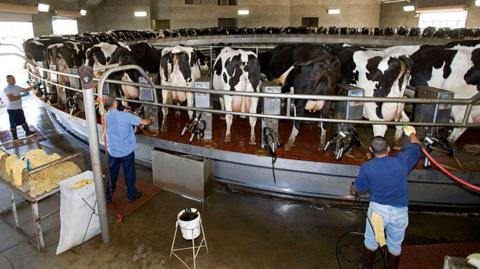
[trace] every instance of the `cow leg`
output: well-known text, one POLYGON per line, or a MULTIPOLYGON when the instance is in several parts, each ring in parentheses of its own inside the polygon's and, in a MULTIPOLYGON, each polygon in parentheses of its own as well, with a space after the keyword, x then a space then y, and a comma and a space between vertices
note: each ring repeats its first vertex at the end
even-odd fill
MULTIPOLYGON (((401 149, 401 140, 403 132, 403 129, 401 125, 397 125, 396 128, 396 130, 394 138, 394 148, 397 149, 401 149)), ((400 121, 403 122, 409 122, 409 118, 403 110, 401 112, 401 116, 400 121)))
MULTIPOLYGON (((230 143, 231 141, 231 127, 233 120, 233 115, 229 114, 227 114, 225 115, 226 125, 226 132, 224 142, 226 143, 230 143)), ((232 104, 233 100, 232 96, 224 96, 225 111, 231 112, 232 110, 232 104)))
MULTIPOLYGON (((375 121, 383 121, 383 119, 379 118, 376 113, 376 104, 372 103, 365 103, 364 106, 364 117, 370 120, 375 121)), ((373 130, 373 135, 376 136, 384 136, 388 128, 387 125, 383 125, 375 124, 373 126, 372 124, 373 130)))
MULTIPOLYGON (((461 123, 463 122, 463 118, 465 114, 466 108, 465 106, 457 107, 459 106, 453 106, 452 109, 452 113, 454 120, 455 123, 461 123)), ((458 139, 466 130, 466 128, 454 128, 448 138, 448 142, 455 143, 458 139)), ((471 114, 470 115, 468 121, 468 123, 473 122, 473 118, 471 114)))
POLYGON ((326 129, 323 122, 320 122, 320 127, 321 131, 320 140, 318 147, 318 149, 323 149, 324 145, 325 147, 326 141, 326 129))
MULTIPOLYGON (((250 126, 251 128, 249 145, 254 145, 256 144, 255 129, 257 118, 258 117, 254 117, 250 116, 249 119, 250 126)), ((256 113, 257 111, 258 98, 251 97, 251 103, 249 109, 249 113, 256 113)))
MULTIPOLYGON (((320 122, 320 126, 321 130, 320 140, 318 148, 321 149, 323 149, 326 143, 327 139, 327 134, 326 123, 320 122)), ((328 118, 329 116, 331 104, 331 102, 326 101, 328 102, 324 102, 324 103, 321 114, 323 118, 328 118)))
MULTIPOLYGON (((286 145, 284 147, 285 150, 288 151, 292 149, 295 143, 296 137, 298 135, 301 124, 300 120, 299 122, 294 120, 292 130, 286 145)), ((295 101, 295 107, 294 114, 295 118, 297 116, 302 117, 304 113, 305 103, 306 105, 307 100, 303 99, 300 99, 295 101)))
MULTIPOLYGON (((222 112, 223 111, 225 111, 224 99, 223 97, 219 97, 220 104, 222 112)), ((222 113, 220 117, 221 120, 225 120, 225 117, 222 113)))
MULTIPOLYGON (((160 131, 164 133, 168 132, 167 131, 167 123, 168 107, 162 107, 162 114, 163 114, 161 127, 160 131)), ((171 98, 169 92, 170 91, 162 90, 162 98, 163 104, 167 104, 171 103, 171 98)))
MULTIPOLYGON (((192 92, 187 92, 186 95, 187 103, 187 107, 193 107, 194 105, 194 96, 192 92)), ((189 120, 192 120, 193 118, 193 110, 188 110, 189 120)))

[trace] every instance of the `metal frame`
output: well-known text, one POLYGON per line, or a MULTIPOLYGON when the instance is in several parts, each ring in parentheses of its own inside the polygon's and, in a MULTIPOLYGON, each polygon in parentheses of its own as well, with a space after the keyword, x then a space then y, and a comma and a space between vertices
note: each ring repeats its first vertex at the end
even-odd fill
MULTIPOLYGON (((39 203, 43 200, 59 192, 59 186, 53 189, 37 196, 32 196, 28 193, 23 191, 2 177, 0 177, 0 181, 10 189, 11 193, 11 210, 15 224, 10 224, 3 215, 8 212, 8 210, 1 213, 0 218, 8 225, 34 245, 41 251, 45 251, 45 245, 41 223, 45 219, 59 211, 59 208, 53 210, 43 216, 40 215, 39 210, 39 203), (28 222, 19 223, 16 200, 15 199, 15 193, 22 197, 26 201, 31 205, 33 222, 35 230, 35 238, 33 238, 25 231, 20 227, 28 222)), ((29 176, 57 164, 77 158, 80 160, 78 164, 83 171, 83 155, 80 153, 76 153, 71 155, 64 157, 41 166, 24 173, 25 176, 29 176)))
MULTIPOLYGON (((466 105, 466 110, 462 123, 446 123, 418 122, 410 121, 408 124, 413 126, 456 127, 466 128, 471 127, 480 127, 480 123, 468 123, 468 119, 474 105, 480 105, 480 92, 468 99, 458 99, 448 100, 444 99, 410 98, 368 97, 354 97, 319 95, 314 95, 287 93, 283 93, 277 94, 273 93, 253 92, 235 92, 211 89, 179 87, 162 85, 155 85, 149 78, 146 72, 139 65, 129 65, 119 66, 117 65, 111 68, 107 66, 103 68, 108 70, 100 77, 93 80, 98 82, 98 93, 94 95, 101 97, 103 96, 103 88, 106 83, 143 87, 148 85, 141 83, 129 82, 107 79, 111 74, 117 72, 131 70, 137 70, 148 82, 150 87, 160 90, 180 91, 187 92, 220 95, 246 96, 253 97, 276 98, 287 99, 287 103, 291 103, 291 99, 300 99, 330 101, 341 101, 374 102, 415 104, 420 103, 437 104, 466 105)), ((116 99, 120 101, 127 101, 133 103, 143 104, 177 109, 218 114, 228 114, 240 116, 251 116, 261 118, 267 118, 285 120, 294 120, 315 122, 336 123, 366 124, 399 125, 405 124, 404 122, 394 121, 352 120, 341 119, 321 118, 303 117, 291 116, 287 108, 287 115, 267 115, 259 113, 236 112, 232 112, 215 109, 188 107, 177 105, 170 105, 157 102, 150 102, 121 98, 116 99)), ((81 90, 51 82, 29 72, 31 76, 53 85, 78 92, 82 92, 81 90)), ((38 67, 34 67, 38 70, 75 78, 79 78, 79 76, 38 67)), ((348 85, 338 85, 341 87, 348 87, 348 85)))
POLYGON ((187 230, 191 230, 193 235, 193 230, 200 228, 202 238, 199 245, 197 247, 195 244, 195 238, 191 239, 192 243, 192 247, 178 248, 175 249, 174 247, 176 239, 177 232, 179 228, 180 225, 178 221, 176 221, 175 226, 176 226, 170 252, 170 258, 171 258, 173 254, 177 259, 181 261, 188 269, 192 268, 188 265, 187 265, 185 261, 178 256, 175 252, 186 250, 192 250, 193 264, 193 269, 196 269, 196 259, 198 255, 200 250, 202 247, 206 248, 207 253, 208 253, 208 249, 207 242, 203 226, 203 222, 202 221, 201 216, 199 216, 200 227, 195 227, 187 230))

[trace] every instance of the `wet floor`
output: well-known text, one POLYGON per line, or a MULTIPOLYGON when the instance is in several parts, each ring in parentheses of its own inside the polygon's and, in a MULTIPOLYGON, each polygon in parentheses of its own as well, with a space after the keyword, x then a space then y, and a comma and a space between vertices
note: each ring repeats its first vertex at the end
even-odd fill
MULTIPOLYGON (((55 255, 59 234, 59 215, 55 214, 44 222, 45 237, 48 250, 41 253, 0 220, 0 268, 136 268, 185 268, 177 259, 168 257, 174 231, 176 216, 181 209, 188 207, 197 207, 201 212, 209 249, 208 255, 202 249, 197 260, 197 268, 338 268, 336 257, 337 238, 347 231, 363 231, 364 223, 361 211, 328 207, 265 197, 239 192, 231 192, 224 186, 218 184, 206 203, 197 203, 168 192, 162 192, 126 218, 118 225, 110 215, 111 245, 102 244, 99 235, 82 246, 58 256, 55 255)), ((405 245, 424 244, 443 242, 467 242, 480 241, 478 230, 480 223, 480 217, 475 215, 464 215, 417 213, 410 213, 410 222, 405 241, 405 245)), ((27 120, 47 135, 49 140, 42 142, 42 146, 50 150, 66 154, 81 150, 88 158, 88 147, 56 128, 50 121, 44 109, 30 96, 24 103, 27 120)), ((59 204, 59 196, 54 196, 40 203, 41 212, 46 213, 59 204)), ((353 251, 345 251, 346 257, 340 257, 342 268, 358 268, 347 262, 346 258, 355 260, 359 256, 353 251)), ((4 186, 0 186, 0 206, 2 210, 8 208, 9 193, 4 186)), ((138 165, 138 179, 152 181, 151 170, 138 165)), ((0 112, 0 126, 2 130, 8 129, 7 116, 3 108, 0 112)), ((30 213, 29 207, 20 207, 20 219, 27 220, 30 213)), ((353 236, 346 241, 358 247, 362 245, 360 236, 353 236)), ((188 251, 184 256, 189 264, 193 261, 188 251)), ((179 240, 179 247, 189 245, 184 241, 179 240)), ((376 268, 381 268, 379 263, 376 268)))

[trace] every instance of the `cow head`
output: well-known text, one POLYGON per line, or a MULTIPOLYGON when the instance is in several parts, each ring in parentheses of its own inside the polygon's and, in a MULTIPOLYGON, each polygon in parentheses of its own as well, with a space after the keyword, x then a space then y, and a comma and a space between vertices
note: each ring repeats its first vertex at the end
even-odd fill
POLYGON ((93 67, 102 66, 106 65, 109 59, 107 59, 101 48, 97 46, 93 46, 93 47, 87 50, 86 53, 86 65, 93 67))

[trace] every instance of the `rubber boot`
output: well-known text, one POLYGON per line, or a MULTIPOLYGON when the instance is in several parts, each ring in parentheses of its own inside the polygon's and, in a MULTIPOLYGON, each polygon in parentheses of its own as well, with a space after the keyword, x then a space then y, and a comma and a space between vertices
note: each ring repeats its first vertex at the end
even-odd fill
POLYGON ((10 130, 13 140, 17 140, 18 139, 17 130, 16 128, 14 128, 10 129, 10 130))
POLYGON ((400 255, 397 256, 392 254, 389 251, 388 254, 387 261, 388 269, 398 269, 400 259, 400 255))
POLYGON ((33 131, 32 132, 29 128, 28 124, 24 123, 26 124, 22 124, 22 128, 23 128, 26 134, 26 136, 29 136, 37 132, 33 131))
POLYGON ((376 253, 376 251, 373 251, 367 248, 365 248, 363 259, 362 269, 370 269, 372 268, 376 253))

